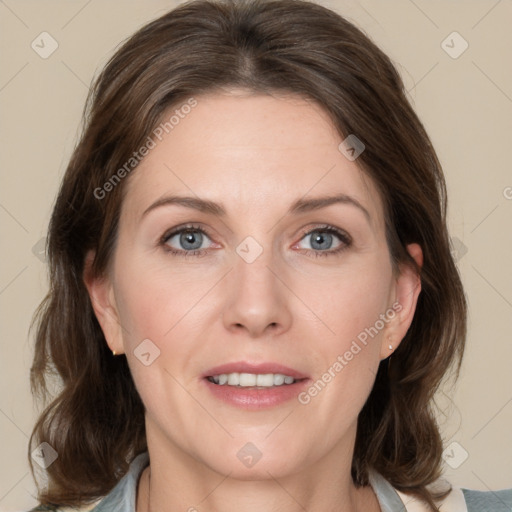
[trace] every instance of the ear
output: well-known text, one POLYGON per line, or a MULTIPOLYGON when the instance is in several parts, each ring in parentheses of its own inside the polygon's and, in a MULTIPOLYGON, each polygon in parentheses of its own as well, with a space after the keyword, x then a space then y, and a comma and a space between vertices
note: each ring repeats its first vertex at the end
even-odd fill
POLYGON ((90 251, 86 254, 83 276, 83 280, 88 292, 95 315, 101 327, 110 350, 118 354, 124 353, 122 334, 122 330, 116 305, 112 283, 108 276, 95 276, 92 271, 92 266, 95 256, 94 251, 90 251))
MULTIPOLYGON (((400 266, 400 271, 399 275, 396 279, 394 291, 394 301, 390 309, 394 311, 395 314, 388 324, 382 340, 381 351, 381 360, 389 357, 397 348, 406 334, 412 322, 416 310, 417 300, 421 290, 421 279, 414 267, 408 264, 404 264, 400 266)), ((419 244, 415 243, 407 245, 407 250, 421 269, 423 263, 423 255, 422 250, 419 244)))

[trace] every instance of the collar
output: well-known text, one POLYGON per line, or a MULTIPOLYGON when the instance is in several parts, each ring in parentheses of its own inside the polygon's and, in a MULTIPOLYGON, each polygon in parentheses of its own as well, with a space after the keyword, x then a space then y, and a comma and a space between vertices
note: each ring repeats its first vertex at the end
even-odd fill
MULTIPOLYGON (((146 451, 136 456, 130 465, 129 471, 124 476, 106 497, 102 498, 100 502, 96 502, 89 512, 110 512, 114 510, 118 512, 136 512, 136 497, 138 481, 142 472, 149 463, 149 453, 146 451)), ((370 483, 377 497, 382 512, 428 512, 425 503, 407 494, 397 490, 383 477, 375 471, 370 471, 369 476, 370 483)), ((453 488, 452 492, 442 501, 439 510, 443 512, 468 512, 462 491, 458 488, 453 488)), ((444 480, 436 484, 446 485, 444 480)))

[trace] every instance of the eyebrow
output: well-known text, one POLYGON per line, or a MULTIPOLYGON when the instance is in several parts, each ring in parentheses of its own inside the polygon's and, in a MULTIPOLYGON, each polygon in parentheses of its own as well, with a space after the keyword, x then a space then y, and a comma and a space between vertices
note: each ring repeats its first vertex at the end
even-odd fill
POLYGON ((340 194, 332 196, 326 196, 310 199, 300 199, 293 203, 288 212, 289 213, 300 213, 318 210, 319 209, 324 208, 333 204, 346 204, 351 205, 359 209, 365 216, 369 223, 371 223, 371 217, 368 211, 357 199, 345 194, 340 194))
MULTIPOLYGON (((331 196, 325 196, 309 199, 300 198, 293 203, 286 214, 294 214, 315 211, 329 206, 335 204, 346 204, 351 205, 359 209, 365 216, 369 223, 371 223, 371 218, 368 211, 357 199, 345 194, 339 194, 331 196)), ((146 216, 151 211, 162 206, 177 205, 222 217, 226 217, 226 209, 220 204, 209 200, 188 196, 166 196, 154 202, 143 212, 142 217, 146 216)))

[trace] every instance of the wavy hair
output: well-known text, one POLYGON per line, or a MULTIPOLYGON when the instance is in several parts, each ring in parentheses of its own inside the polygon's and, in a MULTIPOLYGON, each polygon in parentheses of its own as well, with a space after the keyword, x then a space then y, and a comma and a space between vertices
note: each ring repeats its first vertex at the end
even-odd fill
MULTIPOLYGON (((441 166, 426 132, 408 100, 402 80, 390 59, 359 28, 328 8, 303 0, 195 0, 179 6, 143 27, 121 45, 94 81, 84 111, 82 131, 63 178, 53 210, 48 233, 49 292, 35 314, 35 352, 31 373, 32 391, 45 405, 30 437, 29 454, 36 443, 47 442, 58 452, 58 458, 47 468, 48 486, 39 489, 38 499, 42 504, 77 505, 89 503, 108 493, 127 470, 132 458, 147 449, 143 406, 124 357, 112 357, 95 315, 83 280, 85 254, 92 249, 97 253, 92 267, 94 275, 104 275, 113 254, 126 177, 99 198, 99 191, 143 143, 168 111, 192 96, 234 86, 265 94, 296 94, 315 102, 327 112, 340 135, 355 134, 367 146, 356 162, 378 187, 385 206, 386 236, 394 268, 401 264, 412 265, 420 275, 422 289, 411 326, 391 360, 381 361, 372 392, 360 413, 351 473, 356 486, 368 485, 369 468, 380 472, 396 489, 419 496, 437 511, 435 500, 448 492, 436 494, 427 487, 441 475, 442 441, 433 407, 433 396, 446 375, 458 376, 465 346, 467 305, 458 271, 451 253, 446 221, 446 188, 441 166), (405 249, 407 244, 415 242, 422 246, 424 261, 421 270, 405 249)), ((37 477, 29 455, 32 473, 37 477)))

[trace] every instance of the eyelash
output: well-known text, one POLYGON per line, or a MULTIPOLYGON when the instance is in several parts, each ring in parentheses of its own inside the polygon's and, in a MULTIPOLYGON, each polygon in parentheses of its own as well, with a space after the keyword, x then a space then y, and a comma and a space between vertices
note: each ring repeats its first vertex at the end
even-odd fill
POLYGON ((187 251, 179 250, 174 249, 167 245, 167 241, 177 234, 188 231, 196 231, 206 235, 210 239, 212 238, 208 232, 208 231, 197 225, 192 224, 177 228, 173 228, 170 232, 165 232, 160 241, 160 244, 166 252, 175 256, 184 257, 189 257, 193 256, 202 257, 207 255, 207 250, 202 249, 200 250, 187 251))
MULTIPOLYGON (((169 239, 178 234, 188 231, 199 232, 212 239, 208 231, 197 225, 191 224, 182 227, 176 228, 165 233, 160 239, 159 244, 168 253, 180 257, 192 257, 190 256, 202 257, 208 255, 208 249, 202 249, 190 251, 178 250, 171 248, 167 243, 169 239)), ((322 225, 301 233, 300 241, 306 236, 318 231, 325 233, 334 235, 338 237, 342 243, 339 247, 333 250, 320 251, 316 251, 309 249, 304 249, 308 253, 313 253, 314 257, 321 257, 338 255, 351 246, 352 241, 348 234, 330 225, 322 225)))

